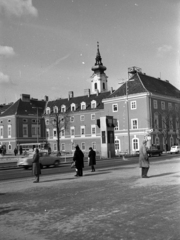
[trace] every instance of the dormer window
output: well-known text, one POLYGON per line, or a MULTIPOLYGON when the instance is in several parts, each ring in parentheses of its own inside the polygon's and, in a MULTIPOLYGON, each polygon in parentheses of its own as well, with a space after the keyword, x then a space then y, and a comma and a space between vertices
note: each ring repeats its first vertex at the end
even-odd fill
POLYGON ((91 102, 91 108, 96 108, 96 101, 94 100, 92 101, 91 102))
POLYGON ((58 107, 56 105, 53 110, 55 112, 53 113, 58 113, 58 107))
POLYGON ((83 102, 81 104, 81 110, 85 110, 86 108, 86 104, 87 103, 83 102))
POLYGON ((66 112, 66 107, 67 106, 63 105, 61 107, 61 112, 66 112))
POLYGON ((76 110, 76 106, 73 102, 71 105, 71 111, 75 111, 76 110))
POLYGON ((48 106, 46 109, 46 114, 50 114, 50 108, 48 106))

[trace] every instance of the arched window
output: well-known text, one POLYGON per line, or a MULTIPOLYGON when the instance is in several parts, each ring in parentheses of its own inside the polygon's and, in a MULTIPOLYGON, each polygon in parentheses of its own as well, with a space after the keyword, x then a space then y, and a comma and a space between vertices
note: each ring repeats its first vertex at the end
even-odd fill
POLYGON ((85 110, 86 108, 86 104, 87 103, 83 102, 81 104, 81 110, 85 110))
POLYGON ((48 106, 46 109, 46 114, 50 114, 50 108, 48 106))
POLYGON ((54 113, 58 113, 58 107, 56 105, 53 110, 54 110, 54 113))
POLYGON ((120 142, 120 140, 119 139, 115 139, 115 151, 116 155, 121 151, 120 142))
POLYGON ((91 108, 96 108, 96 102, 97 101, 93 100, 91 102, 91 108))
POLYGON ((94 84, 94 88, 96 91, 97 87, 97 83, 94 84))
POLYGON ((61 112, 66 112, 66 107, 67 106, 63 105, 61 107, 61 112))
POLYGON ((105 83, 103 83, 103 90, 105 90, 105 83))
POLYGON ((71 105, 71 111, 75 111, 76 109, 76 105, 77 104, 73 103, 71 105))

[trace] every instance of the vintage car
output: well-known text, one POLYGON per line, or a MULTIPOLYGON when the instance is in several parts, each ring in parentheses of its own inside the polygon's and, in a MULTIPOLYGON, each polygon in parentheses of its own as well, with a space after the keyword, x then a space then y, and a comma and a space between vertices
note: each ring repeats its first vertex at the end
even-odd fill
MULTIPOLYGON (((47 167, 52 166, 56 167, 59 166, 60 162, 60 157, 52 154, 48 154, 48 152, 41 152, 39 153, 40 157, 40 165, 42 169, 45 165, 47 167)), ((28 154, 23 156, 23 157, 19 159, 17 163, 17 167, 23 167, 24 169, 28 169, 32 167, 33 155, 35 153, 31 152, 33 153, 28 153, 28 154)))
POLYGON ((170 150, 170 154, 175 153, 176 153, 176 154, 180 152, 180 147, 176 145, 174 146, 172 146, 170 150))
POLYGON ((155 146, 151 146, 148 150, 147 148, 147 152, 149 156, 150 157, 151 157, 155 155, 161 156, 162 154, 162 150, 158 148, 155 146))

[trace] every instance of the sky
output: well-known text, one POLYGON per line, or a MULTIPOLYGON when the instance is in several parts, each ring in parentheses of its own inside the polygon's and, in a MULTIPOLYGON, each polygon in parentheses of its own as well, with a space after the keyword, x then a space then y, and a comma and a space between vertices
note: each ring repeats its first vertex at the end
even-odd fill
POLYGON ((90 78, 93 73, 91 69, 95 63, 98 41, 103 64, 107 67, 106 74, 108 77, 108 84, 109 88, 117 89, 120 85, 118 84, 128 78, 128 68, 134 66, 141 68, 143 73, 155 77, 159 77, 163 80, 167 80, 180 90, 180 63, 179 59, 180 25, 180 0, 84 0, 0 0, 0 104, 14 102, 19 99, 21 94, 30 94, 32 98, 43 99, 46 94, 51 101, 60 98, 68 98, 68 91, 73 91, 75 96, 80 96, 84 95, 84 89, 91 88, 91 83, 90 78))

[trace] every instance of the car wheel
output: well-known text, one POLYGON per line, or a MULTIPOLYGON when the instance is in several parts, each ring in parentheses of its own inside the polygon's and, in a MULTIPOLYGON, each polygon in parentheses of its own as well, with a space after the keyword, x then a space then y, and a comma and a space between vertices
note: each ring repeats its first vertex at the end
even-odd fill
POLYGON ((29 166, 24 166, 24 169, 27 170, 29 169, 29 166))
POLYGON ((58 167, 59 165, 59 160, 56 160, 54 163, 54 167, 58 167))

